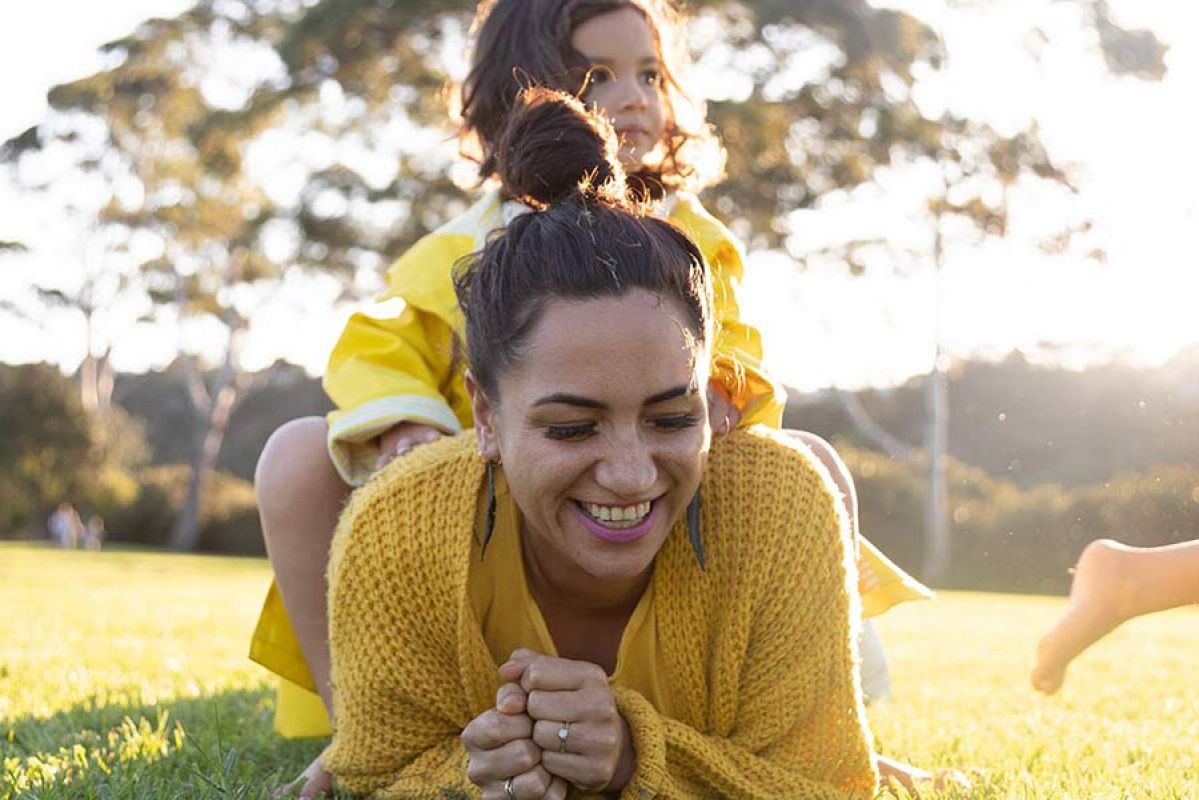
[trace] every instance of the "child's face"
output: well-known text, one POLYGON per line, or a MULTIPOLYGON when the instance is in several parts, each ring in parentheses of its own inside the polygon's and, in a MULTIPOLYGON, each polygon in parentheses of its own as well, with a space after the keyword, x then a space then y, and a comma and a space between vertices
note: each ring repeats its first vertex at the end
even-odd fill
POLYGON ((571 40, 573 48, 589 59, 594 68, 583 100, 610 118, 621 140, 620 157, 625 168, 631 171, 638 169, 648 155, 662 139, 666 123, 666 113, 662 85, 663 78, 658 50, 648 20, 634 8, 625 8, 589 18, 574 29, 571 40))

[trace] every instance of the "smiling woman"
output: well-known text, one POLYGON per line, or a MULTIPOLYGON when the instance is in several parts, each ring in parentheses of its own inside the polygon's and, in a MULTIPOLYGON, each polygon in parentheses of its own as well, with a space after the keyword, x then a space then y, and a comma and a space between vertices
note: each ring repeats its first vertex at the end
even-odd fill
POLYGON ((398 460, 353 496, 336 535, 330 562, 330 626, 336 727, 325 762, 346 790, 383 796, 425 796, 438 791, 502 799, 616 792, 623 796, 870 797, 876 781, 854 665, 853 545, 825 474, 810 454, 775 433, 736 432, 713 445, 705 392, 711 368, 712 302, 708 274, 698 247, 683 231, 627 200, 612 130, 569 96, 533 89, 525 93, 497 150, 503 183, 535 210, 515 219, 460 271, 455 283, 464 317, 474 432, 425 446, 398 460))

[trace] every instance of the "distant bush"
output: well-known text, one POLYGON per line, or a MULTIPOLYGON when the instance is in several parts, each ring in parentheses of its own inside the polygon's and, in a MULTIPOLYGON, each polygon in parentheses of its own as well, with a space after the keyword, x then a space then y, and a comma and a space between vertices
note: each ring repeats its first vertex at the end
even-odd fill
MULTIPOLYGON (((1110 537, 1134 546, 1157 546, 1199 537, 1199 467, 1172 465, 1158 466, 1146 474, 1124 474, 1104 483, 1067 489, 1050 483, 1023 489, 1008 481, 996 480, 979 469, 950 459, 947 465, 952 544, 952 566, 944 585, 957 588, 1048 593, 1065 592, 1071 583, 1069 571, 1088 542, 1110 537)), ((837 447, 854 475, 858 489, 860 526, 863 534, 906 569, 919 576, 923 549, 925 482, 923 467, 893 460, 875 451, 861 450, 838 441, 837 447)))
MULTIPOLYGON (((153 546, 166 546, 175 518, 185 499, 189 471, 185 465, 166 465, 146 469, 137 474, 137 492, 129 501, 101 509, 107 523, 110 540, 153 546)), ((249 482, 217 470, 211 474, 200 512, 200 537, 198 549, 202 551, 252 555, 263 555, 265 551, 259 523, 253 487, 249 482)))
POLYGON ((45 523, 48 512, 60 503, 67 501, 86 515, 93 509, 127 503, 136 492, 131 472, 146 462, 148 454, 142 423, 118 408, 102 416, 87 412, 81 404, 77 384, 51 365, 37 364, 13 366, 0 364, 0 431, 4 431, 0 451, 0 536, 46 537, 45 523))

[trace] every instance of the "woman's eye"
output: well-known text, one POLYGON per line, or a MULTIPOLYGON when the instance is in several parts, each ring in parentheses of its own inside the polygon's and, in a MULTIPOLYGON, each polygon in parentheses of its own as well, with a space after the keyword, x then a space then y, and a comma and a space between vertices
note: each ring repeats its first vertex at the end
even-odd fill
POLYGON ((581 439, 594 433, 595 429, 595 425, 591 423, 586 424, 566 425, 550 425, 545 428, 545 434, 547 438, 554 440, 567 441, 581 439))
POLYGON ((699 423, 699 416, 688 414, 682 415, 660 418, 652 420, 652 424, 658 429, 664 431, 672 431, 686 429, 694 427, 699 423))

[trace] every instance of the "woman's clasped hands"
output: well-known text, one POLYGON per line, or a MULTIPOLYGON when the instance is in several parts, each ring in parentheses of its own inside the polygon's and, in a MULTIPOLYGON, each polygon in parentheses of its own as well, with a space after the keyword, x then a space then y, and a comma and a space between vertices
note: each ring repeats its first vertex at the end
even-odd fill
POLYGON ((617 708, 604 670, 593 663, 547 656, 528 649, 518 649, 498 671, 505 682, 497 692, 496 705, 467 724, 461 736, 469 758, 468 778, 481 788, 484 800, 541 799, 562 800, 570 785, 590 792, 618 792, 631 780, 635 765, 631 732, 617 708))

